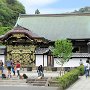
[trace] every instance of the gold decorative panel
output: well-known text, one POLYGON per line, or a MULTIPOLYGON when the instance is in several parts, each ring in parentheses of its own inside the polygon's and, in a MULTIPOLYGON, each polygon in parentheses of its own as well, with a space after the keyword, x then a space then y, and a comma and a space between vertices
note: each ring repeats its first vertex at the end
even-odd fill
POLYGON ((31 63, 35 61, 35 55, 34 54, 36 46, 33 45, 27 46, 20 45, 16 46, 8 45, 7 48, 7 60, 10 60, 11 59, 15 61, 19 60, 21 63, 22 64, 28 65, 28 63, 31 63))

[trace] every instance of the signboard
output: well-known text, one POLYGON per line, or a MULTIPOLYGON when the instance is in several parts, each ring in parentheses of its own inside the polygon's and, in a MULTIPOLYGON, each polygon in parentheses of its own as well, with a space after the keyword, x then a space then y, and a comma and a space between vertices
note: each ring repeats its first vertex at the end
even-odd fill
POLYGON ((23 34, 13 34, 13 37, 22 38, 20 37, 25 37, 25 35, 23 34))

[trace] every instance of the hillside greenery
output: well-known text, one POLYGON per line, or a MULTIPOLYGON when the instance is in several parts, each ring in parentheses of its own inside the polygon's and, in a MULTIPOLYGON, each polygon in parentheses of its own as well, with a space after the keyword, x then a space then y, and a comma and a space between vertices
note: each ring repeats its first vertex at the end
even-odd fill
POLYGON ((19 15, 19 13, 24 14, 25 12, 25 8, 24 7, 19 1, 15 0, 0 0, 0 35, 4 34, 12 28, 13 28, 13 27, 15 24, 19 15))
POLYGON ((24 6, 16 0, 0 0, 0 26, 11 26, 15 25, 17 19, 19 15, 19 13, 20 13, 24 14, 25 12, 24 6))
POLYGON ((11 27, 0 27, 0 36, 5 34, 7 32, 13 28, 11 27))

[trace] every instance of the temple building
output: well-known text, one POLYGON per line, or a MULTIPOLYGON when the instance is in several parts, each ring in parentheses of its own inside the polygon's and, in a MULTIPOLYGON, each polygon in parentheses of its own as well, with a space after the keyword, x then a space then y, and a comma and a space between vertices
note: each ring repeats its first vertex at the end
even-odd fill
POLYGON ((90 13, 81 13, 83 14, 77 13, 79 14, 73 13, 70 13, 66 14, 35 14, 31 15, 21 14, 18 18, 17 22, 14 28, 8 32, 4 35, 0 36, 0 41, 6 46, 5 51, 5 60, 9 60, 11 59, 15 61, 19 60, 21 63, 21 64, 25 66, 29 64, 30 65, 37 66, 42 65, 45 67, 49 66, 54 67, 59 67, 61 66, 56 63, 57 60, 57 57, 53 57, 51 47, 54 46, 54 42, 59 39, 67 39, 72 41, 73 47, 74 47, 72 56, 70 60, 66 63, 65 62, 64 67, 75 67, 79 66, 79 61, 82 59, 83 62, 85 63, 86 60, 90 58, 90 13))

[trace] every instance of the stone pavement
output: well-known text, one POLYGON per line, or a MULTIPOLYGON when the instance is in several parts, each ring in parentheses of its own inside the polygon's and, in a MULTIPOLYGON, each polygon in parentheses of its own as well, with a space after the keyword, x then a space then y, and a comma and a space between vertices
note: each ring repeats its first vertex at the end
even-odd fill
MULTIPOLYGON (((32 71, 20 71, 21 74, 25 74, 29 77, 33 78, 37 78, 38 76, 38 75, 36 70, 32 71)), ((58 71, 54 72, 50 71, 44 71, 44 77, 58 77, 59 76, 59 72, 58 71)))
POLYGON ((1 90, 57 90, 59 88, 55 87, 46 87, 34 86, 35 87, 31 86, 26 87, 20 86, 13 86, 9 87, 5 86, 1 86, 0 89, 1 90))
POLYGON ((81 76, 79 80, 77 81, 67 89, 65 90, 90 90, 90 77, 86 78, 85 76, 81 76))
MULTIPOLYGON (((20 69, 20 73, 21 75, 25 74, 29 77, 32 78, 37 78, 38 76, 37 70, 30 71, 24 70, 25 71, 21 70, 20 69)), ((59 75, 59 71, 54 71, 56 72, 52 71, 54 72, 50 71, 44 71, 44 77, 58 77, 59 75)), ((5 68, 4 72, 6 73, 7 71, 5 68)), ((13 74, 13 73, 12 72, 12 74, 13 74)), ((17 74, 17 73, 16 72, 16 74, 17 74)))
MULTIPOLYGON (((90 77, 86 78, 85 76, 80 76, 80 79, 73 84, 67 89, 65 90, 90 90, 90 77)), ((27 70, 23 71, 21 69, 20 74, 26 74, 28 77, 33 78, 37 78, 38 76, 37 71, 25 71, 27 70)), ((38 88, 37 86, 36 88, 35 87, 28 85, 24 82, 26 81, 23 81, 17 80, 17 83, 18 85, 14 84, 10 86, 20 86, 18 87, 23 86, 28 87, 29 86, 29 88, 34 88, 36 90, 37 87, 38 88), (18 83, 21 82, 23 83, 20 85, 18 83)), ((47 77, 55 77, 59 76, 59 72, 56 72, 44 71, 44 76, 47 77)), ((53 90, 57 90, 58 88, 59 87, 51 89, 50 87, 41 87, 39 90, 42 89, 40 90, 45 90, 43 89, 47 90, 51 90, 49 89, 53 90), (46 89, 44 88, 48 88, 46 89)), ((3 85, 6 86, 7 81, 5 84, 3 81, 3 85)), ((0 88, 2 85, 1 83, 0 88)))
MULTIPOLYGON (((14 77, 12 72, 12 78, 11 78, 7 80, 8 79, 0 80, 0 87, 3 86, 33 86, 30 84, 26 83, 26 80, 19 79, 17 76, 17 72, 15 76, 14 77)), ((25 71, 20 70, 20 75, 26 74, 30 79, 33 79, 37 80, 38 79, 38 75, 36 70, 30 71, 25 70, 25 71)), ((51 77, 55 77, 59 76, 59 72, 56 72, 44 71, 44 76, 45 78, 49 77, 47 78, 51 77)), ((4 73, 8 73, 7 72, 7 70, 4 70, 4 73)), ((33 83, 36 84, 41 82, 39 82, 35 83, 37 82, 33 83)), ((44 84, 43 86, 45 86, 44 84)), ((6 75, 7 75, 8 74, 6 74, 6 75)), ((45 83, 46 83, 46 82, 45 81, 45 83)), ((40 84, 39 83, 39 85, 40 85, 40 84)))

